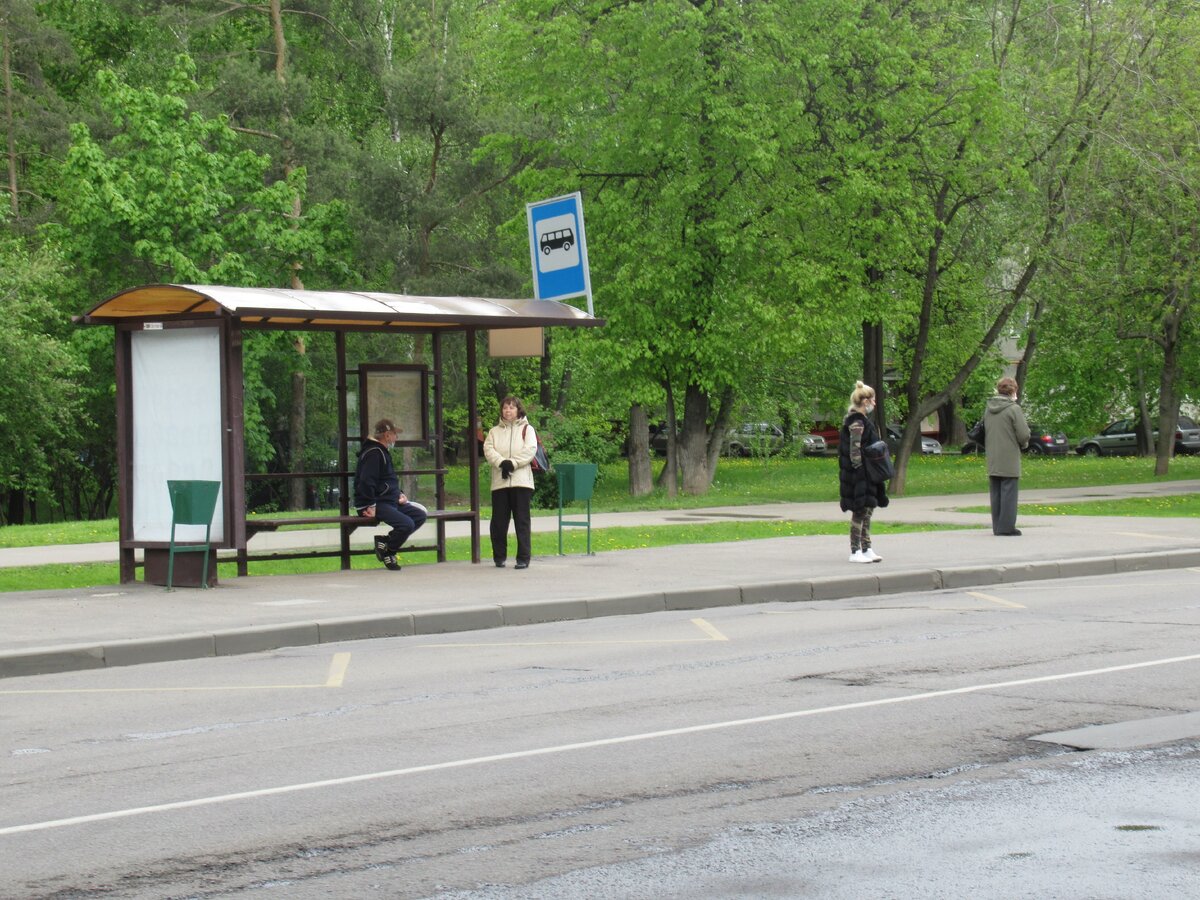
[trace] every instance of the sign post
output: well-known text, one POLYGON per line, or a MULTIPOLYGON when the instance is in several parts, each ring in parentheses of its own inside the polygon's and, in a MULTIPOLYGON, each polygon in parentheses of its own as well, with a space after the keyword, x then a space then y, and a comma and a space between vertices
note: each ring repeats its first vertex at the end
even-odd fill
POLYGON ((526 205, 535 298, 539 300, 558 300, 586 295, 588 315, 594 315, 583 218, 581 194, 575 193, 526 205))

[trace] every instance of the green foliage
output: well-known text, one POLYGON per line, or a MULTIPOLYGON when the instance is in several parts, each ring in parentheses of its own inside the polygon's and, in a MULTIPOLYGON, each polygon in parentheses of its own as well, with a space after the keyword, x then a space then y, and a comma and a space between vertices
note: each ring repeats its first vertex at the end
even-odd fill
MULTIPOLYGON (((44 283, 18 292, 53 303, 50 315, 26 305, 4 375, 20 385, 31 341, 67 354, 57 370, 83 460, 28 477, 54 491, 63 514, 103 515, 114 489, 111 332, 70 329, 66 321, 109 293, 148 281, 285 284, 471 296, 529 295, 525 202, 577 190, 584 193, 596 309, 606 328, 552 335, 548 374, 532 359, 481 365, 482 417, 490 424, 496 390, 521 394, 535 418, 562 409, 563 451, 600 461, 618 450, 630 403, 662 417, 668 387, 711 428, 722 397, 734 397, 732 420, 801 425, 841 410, 862 366, 861 323, 883 323, 891 418, 960 395, 971 418, 1006 362, 989 342, 1038 330, 1039 344, 1024 386, 1030 415, 1081 434, 1142 403, 1200 397, 1200 354, 1194 308, 1200 14, 1195 4, 1127 0, 1073 7, 1037 0, 1012 8, 930 0, 785 0, 772 4, 510 0, 496 4, 394 0, 282 0, 280 56, 269 6, 210 0, 6 0, 0 23, 12 49, 12 138, 19 213, 0 224, 4 244, 5 285, 44 283), (1027 298, 1009 309, 1017 274, 1037 263, 1027 298)), ((247 451, 254 468, 290 466, 293 375, 308 374, 305 467, 321 464, 332 430, 331 348, 313 335, 302 355, 289 338, 256 335, 246 344, 247 451)), ((448 431, 466 431, 463 343, 447 341, 448 431)), ((411 344, 351 337, 352 359, 410 359, 411 344)), ((9 413, 4 437, 23 449, 41 444, 36 421, 9 413)))
POLYGON ((188 112, 185 97, 196 90, 193 62, 181 55, 169 77, 169 94, 123 84, 111 70, 97 72, 96 89, 114 132, 110 139, 101 140, 84 124, 72 126, 72 145, 62 170, 58 194, 62 222, 50 230, 80 264, 94 289, 113 292, 134 282, 166 282, 262 285, 286 283, 294 261, 319 273, 335 267, 346 238, 338 205, 310 208, 300 222, 292 217, 293 202, 305 191, 305 174, 299 169, 284 180, 263 184, 269 159, 241 147, 241 141, 225 122, 188 112))
POLYGON ((52 300, 65 282, 66 261, 49 246, 30 249, 19 239, 0 230, 0 359, 0 472, 0 493, 21 492, 31 496, 52 496, 55 475, 77 470, 83 461, 77 451, 87 424, 78 387, 85 371, 71 351, 70 345, 59 337, 58 314, 52 300))

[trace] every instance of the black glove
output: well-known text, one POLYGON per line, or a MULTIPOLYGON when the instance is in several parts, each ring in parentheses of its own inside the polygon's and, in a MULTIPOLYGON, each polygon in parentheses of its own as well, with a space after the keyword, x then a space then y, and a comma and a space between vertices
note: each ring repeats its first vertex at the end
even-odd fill
POLYGON ((514 463, 510 460, 506 459, 501 462, 499 467, 503 478, 506 479, 510 477, 514 469, 514 463))

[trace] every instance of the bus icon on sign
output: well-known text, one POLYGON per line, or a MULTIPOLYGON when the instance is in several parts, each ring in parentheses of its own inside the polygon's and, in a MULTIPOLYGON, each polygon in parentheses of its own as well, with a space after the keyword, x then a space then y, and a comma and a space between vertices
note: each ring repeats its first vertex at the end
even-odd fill
MULTIPOLYGON (((531 217, 529 233, 531 256, 535 273, 550 273, 581 268, 585 242, 582 224, 573 211, 568 211, 555 215, 549 215, 539 219, 531 217)), ((546 285, 539 285, 540 292, 546 285)))
POLYGON ((575 243, 574 233, 570 228, 561 230, 551 231, 541 234, 539 243, 542 254, 549 255, 553 249, 561 249, 568 252, 575 243))

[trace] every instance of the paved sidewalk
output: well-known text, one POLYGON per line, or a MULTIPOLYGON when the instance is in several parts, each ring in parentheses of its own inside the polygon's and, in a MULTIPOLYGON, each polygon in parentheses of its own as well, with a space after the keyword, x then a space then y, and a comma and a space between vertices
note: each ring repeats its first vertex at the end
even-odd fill
MULTIPOLYGON (((408 566, 400 574, 381 569, 343 572, 331 567, 329 573, 225 579, 215 590, 182 589, 172 592, 139 583, 72 590, 0 593, 0 677, 263 651, 281 647, 390 636, 454 632, 567 619, 779 601, 829 600, 920 590, 955 590, 1017 581, 1104 574, 1145 569, 1200 567, 1200 518, 1022 517, 1023 537, 992 537, 987 514, 956 512, 957 507, 988 505, 985 494, 896 499, 876 516, 878 522, 932 522, 978 526, 964 531, 877 535, 875 547, 885 560, 873 565, 850 565, 845 536, 800 537, 537 558, 526 572, 457 562, 408 566), (388 587, 403 583, 406 596, 393 598, 388 587)), ((593 515, 593 527, 750 519, 849 520, 833 503, 789 504, 593 515)), ((1022 492, 1022 502, 1056 503, 1113 497, 1170 495, 1200 490, 1200 481, 1022 492)), ((1 550, 4 565, 30 565, 44 559, 45 548, 1 550)), ((115 544, 74 547, 83 560, 115 559, 115 544)), ((269 536, 290 541, 330 541, 327 532, 302 531, 269 536)), ((557 530, 556 516, 534 519, 536 530, 557 530)), ((56 561, 63 561, 65 547, 52 548, 56 561)))

